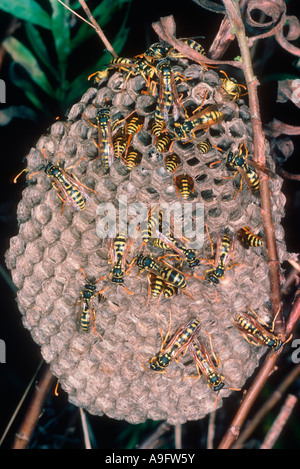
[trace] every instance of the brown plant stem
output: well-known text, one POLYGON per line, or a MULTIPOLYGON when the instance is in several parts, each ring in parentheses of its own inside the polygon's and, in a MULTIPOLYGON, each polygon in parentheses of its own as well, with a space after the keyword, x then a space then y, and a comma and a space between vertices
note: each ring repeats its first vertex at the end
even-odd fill
MULTIPOLYGON (((229 428, 223 438, 218 448, 221 449, 229 449, 231 446, 238 437, 240 433, 240 430, 254 402, 266 383, 270 374, 274 371, 277 360, 281 353, 282 353, 283 347, 277 351, 269 353, 266 358, 252 384, 246 394, 229 428)), ((300 290, 298 290, 298 295, 295 296, 294 304, 289 316, 286 329, 287 335, 291 334, 293 330, 300 318, 300 290)))
POLYGON ((269 399, 265 402, 250 422, 246 425, 245 429, 241 432, 239 437, 236 441, 232 448, 233 449, 238 449, 242 448, 244 442, 248 440, 250 436, 257 427, 268 413, 280 400, 287 389, 297 378, 300 374, 300 364, 299 364, 293 368, 278 387, 272 394, 269 399))
POLYGON ((41 415, 44 402, 48 394, 49 390, 53 383, 55 379, 50 370, 48 366, 43 370, 43 372, 35 387, 35 389, 27 410, 26 414, 13 442, 12 449, 26 449, 30 441, 33 432, 38 420, 41 415))
MULTIPOLYGON (((254 161, 258 163, 262 166, 266 166, 265 150, 265 139, 262 126, 257 90, 259 83, 253 72, 250 52, 247 38, 238 3, 232 0, 223 0, 230 21, 238 42, 244 67, 244 74, 249 97, 249 105, 251 113, 251 119, 253 131, 253 153, 254 161)), ((281 313, 277 314, 281 306, 280 286, 279 263, 275 235, 275 231, 272 219, 271 205, 268 176, 265 173, 259 172, 261 203, 261 212, 267 251, 270 282, 270 298, 273 316, 277 315, 275 325, 275 331, 278 333, 284 333, 284 325, 283 318, 281 313)))
POLYGON ((90 20, 90 21, 85 20, 85 19, 73 10, 61 0, 58 0, 62 5, 83 21, 85 22, 95 29, 96 32, 105 46, 106 48, 111 54, 114 58, 118 58, 118 55, 115 51, 110 43, 106 37, 103 31, 94 18, 85 1, 83 0, 79 0, 80 3, 86 14, 90 20))
POLYGON ((260 448, 261 449, 272 449, 284 427, 294 408, 297 402, 297 397, 293 395, 289 394, 286 399, 284 404, 281 409, 279 414, 273 423, 273 424, 266 436, 260 448))

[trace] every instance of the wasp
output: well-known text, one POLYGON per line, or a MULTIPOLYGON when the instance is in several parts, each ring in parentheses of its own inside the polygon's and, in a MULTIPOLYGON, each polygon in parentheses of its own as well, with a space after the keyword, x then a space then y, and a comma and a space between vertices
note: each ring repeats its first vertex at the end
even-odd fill
MULTIPOLYGON (((84 115, 83 115, 89 124, 97 128, 98 132, 98 141, 97 143, 93 140, 98 149, 98 157, 100 157, 103 167, 107 170, 113 164, 114 160, 114 149, 112 137, 112 125, 110 115, 110 111, 108 107, 104 107, 97 110, 96 120, 96 124, 94 124, 84 115)), ((113 127, 114 129, 117 123, 113 123, 113 127)))
POLYGON ((200 262, 196 255, 196 251, 194 249, 188 248, 180 241, 172 236, 170 235, 166 236, 162 233, 158 232, 157 235, 164 245, 171 249, 179 255, 180 257, 188 262, 190 268, 197 266, 200 262))
POLYGON ((150 256, 145 255, 141 253, 142 254, 139 254, 135 260, 137 266, 138 266, 140 273, 145 272, 143 271, 148 270, 153 273, 159 276, 163 267, 163 266, 158 263, 150 256))
POLYGON ((251 160, 251 161, 247 159, 248 155, 248 151, 244 140, 239 146, 237 152, 230 151, 227 155, 226 162, 229 168, 236 170, 235 176, 238 171, 242 176, 240 188, 238 192, 242 189, 242 180, 244 179, 253 195, 258 196, 259 194, 259 186, 260 188, 259 178, 256 169, 261 171, 267 174, 272 177, 275 175, 267 168, 263 167, 257 163, 251 160))
POLYGON ((230 98, 234 101, 234 100, 239 99, 242 95, 242 88, 247 89, 246 86, 237 83, 235 79, 231 78, 230 80, 225 72, 221 70, 221 71, 225 76, 225 77, 222 81, 222 87, 230 98))
POLYGON ((161 297, 159 296, 163 293, 165 286, 165 284, 163 280, 158 276, 150 272, 148 275, 149 288, 149 292, 153 298, 154 298, 161 297))
POLYGON ((166 283, 163 293, 165 297, 165 298, 169 298, 174 295, 177 294, 178 290, 178 289, 175 285, 167 284, 166 283))
MULTIPOLYGON (((233 320, 235 325, 249 343, 253 344, 257 346, 261 344, 275 351, 279 350, 283 344, 280 338, 273 333, 273 327, 269 328, 267 325, 263 325, 261 320, 257 320, 252 316, 246 313, 239 313, 233 320)), ((253 310, 251 311, 256 314, 253 310)))
MULTIPOLYGON (((136 259, 136 263, 139 269, 140 273, 148 270, 153 273, 157 275, 163 279, 165 283, 173 285, 173 286, 182 290, 185 290, 187 286, 185 276, 182 272, 168 265, 168 263, 166 267, 156 261, 152 257, 140 253, 136 259)), ((185 293, 189 296, 187 292, 185 293)))
POLYGON ((155 205, 147 214, 147 219, 146 221, 141 223, 140 228, 141 235, 143 239, 143 244, 145 244, 149 242, 150 238, 154 237, 157 228, 159 224, 160 218, 160 212, 158 211, 158 207, 155 205))
MULTIPOLYGON (((73 173, 69 174, 66 170, 64 170, 60 164, 61 152, 59 158, 56 164, 49 161, 44 168, 46 175, 51 179, 51 183, 63 203, 61 214, 63 213, 64 207, 66 201, 77 211, 81 211, 85 209, 86 203, 90 202, 90 196, 87 191, 96 192, 79 181, 73 173)), ((67 168, 67 170, 73 168, 82 161, 83 157, 74 165, 67 168)), ((29 175, 30 180, 38 171, 29 175)), ((42 152, 46 160, 45 149, 42 149, 42 152)), ((17 179, 18 175, 14 181, 17 179)))
POLYGON ((109 74, 109 68, 104 69, 106 70, 101 71, 97 71, 88 76, 88 80, 89 80, 93 77, 95 77, 95 79, 98 83, 103 79, 107 78, 109 74))
POLYGON ((237 234, 237 238, 243 246, 248 250, 249 246, 256 247, 262 246, 264 242, 263 243, 263 239, 259 236, 254 234, 249 227, 250 226, 245 226, 238 230, 237 234))
POLYGON ((142 153, 132 147, 131 146, 128 150, 128 151, 125 161, 124 159, 127 169, 130 171, 134 168, 141 163, 142 157, 142 153))
MULTIPOLYGON (((223 279, 226 269, 229 269, 238 264, 232 264, 229 268, 228 265, 229 261, 232 260, 234 252, 235 246, 235 235, 231 240, 226 231, 224 227, 220 232, 218 236, 217 243, 217 248, 215 257, 213 262, 214 268, 206 271, 204 277, 198 277, 195 273, 194 275, 196 278, 205 279, 214 285, 219 284, 219 280, 223 279)), ((211 246, 212 253, 213 249, 212 243, 209 236, 208 230, 206 225, 206 227, 211 246)))
POLYGON ((148 295, 148 301, 147 306, 150 298, 150 294, 153 298, 159 298, 163 294, 165 298, 169 298, 175 294, 177 294, 177 288, 170 284, 166 284, 161 277, 150 272, 148 275, 149 290, 148 295))
POLYGON ((164 59, 157 64, 156 69, 158 73, 159 83, 159 94, 158 105, 156 109, 154 117, 155 121, 160 122, 163 120, 166 124, 169 119, 169 113, 172 108, 173 117, 175 121, 179 118, 182 108, 177 91, 174 73, 172 69, 171 65, 169 61, 164 59))
POLYGON ((95 325, 96 319, 95 310, 92 303, 94 298, 98 295, 99 302, 107 300, 103 293, 108 287, 103 290, 96 292, 96 283, 106 277, 101 277, 96 281, 92 282, 87 280, 83 269, 80 269, 83 275, 86 280, 85 288, 81 291, 79 299, 76 303, 76 307, 80 303, 78 315, 78 323, 80 327, 80 331, 87 333, 92 329, 95 330, 95 325))
POLYGON ((191 196, 194 191, 194 180, 191 176, 186 173, 183 173, 183 174, 176 176, 174 180, 175 180, 175 184, 178 197, 179 197, 179 192, 183 198, 187 199, 191 196))
POLYGON ((127 137, 125 133, 125 129, 123 128, 121 128, 114 137, 113 140, 114 156, 117 157, 121 157, 125 151, 125 150, 127 147, 127 137))
MULTIPOLYGON (((208 385, 213 391, 217 392, 221 390, 225 385, 224 381, 224 377, 219 374, 216 369, 215 364, 208 352, 205 346, 202 342, 200 343, 197 339, 193 339, 190 344, 188 349, 190 353, 196 364, 197 369, 199 377, 203 374, 206 379, 208 385)), ((216 360, 214 361, 218 364, 216 360)))
POLYGON ((151 370, 161 373, 163 373, 166 371, 166 367, 174 360, 178 361, 179 354, 185 354, 192 340, 196 337, 199 332, 200 326, 200 322, 197 318, 193 318, 185 323, 177 329, 175 333, 169 342, 165 345, 168 337, 170 333, 171 321, 170 322, 169 329, 164 339, 162 339, 162 343, 160 351, 153 357, 149 361, 151 370))
POLYGON ((138 133, 142 129, 144 122, 144 117, 137 114, 136 115, 136 111, 134 111, 128 115, 128 116, 121 120, 116 121, 113 127, 119 126, 125 120, 125 126, 118 131, 116 136, 114 140, 114 148, 118 155, 118 156, 122 156, 125 150, 125 158, 129 147, 134 134, 138 133))
POLYGON ((144 57, 147 59, 151 58, 149 59, 155 58, 153 59, 158 60, 164 58, 168 53, 170 49, 170 46, 160 43, 154 43, 146 50, 144 54, 135 57, 144 57))
POLYGON ((175 153, 170 153, 172 154, 168 154, 165 158, 165 168, 168 173, 172 173, 176 171, 181 162, 181 158, 175 153))
MULTIPOLYGON (((183 42, 196 51, 202 54, 202 55, 206 55, 205 48, 204 50, 203 46, 192 39, 187 38, 182 41, 183 42)), ((173 48, 169 51, 168 56, 168 57, 177 58, 182 58, 185 56, 180 52, 178 51, 174 48, 173 48)))
POLYGON ((202 129, 209 129, 213 125, 220 123, 224 118, 223 112, 219 111, 216 105, 212 105, 196 113, 189 117, 181 123, 177 122, 174 123, 172 132, 174 133, 174 138, 177 140, 186 140, 189 134, 192 134, 192 137, 195 138, 195 131, 202 129))
POLYGON ((133 240, 127 236, 125 232, 119 232, 114 240, 109 237, 110 260, 113 266, 111 271, 109 275, 109 278, 112 283, 122 285, 128 293, 133 294, 123 285, 124 281, 124 276, 127 256, 131 248, 133 240))
POLYGON ((158 152, 163 153, 167 151, 171 151, 171 149, 173 141, 172 136, 169 132, 162 132, 157 138, 155 144, 156 148, 158 152))
POLYGON ((198 149, 201 154, 204 154, 208 152, 212 147, 212 146, 209 139, 207 139, 202 142, 198 144, 198 149))
POLYGON ((150 56, 148 58, 143 54, 133 59, 120 58, 114 59, 110 62, 110 68, 117 68, 124 71, 128 72, 124 85, 123 90, 126 84, 126 83, 131 76, 136 76, 139 74, 143 77, 146 83, 149 88, 151 84, 151 80, 156 73, 156 69, 153 64, 154 58, 150 56))

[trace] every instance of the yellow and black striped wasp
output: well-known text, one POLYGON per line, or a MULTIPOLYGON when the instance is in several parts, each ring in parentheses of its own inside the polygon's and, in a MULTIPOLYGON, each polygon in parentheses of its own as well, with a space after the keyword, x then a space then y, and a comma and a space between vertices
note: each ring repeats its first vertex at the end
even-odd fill
POLYGON ((127 135, 125 133, 125 129, 126 128, 122 127, 117 132, 113 139, 114 156, 117 158, 123 157, 122 156, 125 151, 127 147, 127 143, 128 139, 127 135))
POLYGON ((105 301, 106 297, 102 294, 108 287, 100 291, 96 292, 96 284, 106 277, 101 277, 96 281, 88 281, 84 272, 82 268, 80 269, 86 281, 85 288, 81 291, 79 299, 76 303, 76 307, 79 303, 78 318, 79 331, 86 333, 90 332, 90 329, 97 333, 95 326, 96 320, 95 309, 93 306, 93 299, 98 296, 99 301, 105 301))
POLYGON ((186 173, 185 173, 178 175, 174 178, 176 190, 179 198, 179 193, 185 199, 186 199, 190 198, 194 191, 194 180, 191 176, 186 173))
POLYGON ((184 355, 186 352, 192 340, 196 337, 199 332, 200 326, 200 322, 197 318, 193 318, 185 323, 177 329, 170 341, 166 344, 168 337, 170 333, 171 325, 171 321, 170 319, 169 329, 164 339, 162 337, 162 343, 160 351, 153 357, 149 361, 150 369, 159 373, 164 373, 168 365, 174 360, 178 361, 180 354, 184 355))
POLYGON ((246 93, 242 94, 242 88, 247 89, 245 85, 238 84, 234 78, 229 78, 225 72, 221 70, 220 72, 225 75, 225 77, 222 81, 222 87, 230 98, 234 101, 234 100, 238 99, 246 93))
MULTIPOLYGON (((45 173, 50 178, 52 186, 56 190, 59 197, 63 203, 61 214, 63 213, 64 207, 66 201, 77 211, 81 211, 85 209, 86 203, 90 202, 90 196, 87 191, 97 192, 81 183, 73 173, 70 174, 66 171, 73 168, 79 164, 84 158, 80 159, 77 163, 65 169, 60 165, 61 153, 60 154, 57 163, 48 162, 44 169, 45 173)), ((40 171, 36 171, 28 176, 29 180, 40 171)), ((43 156, 47 161, 47 157, 45 153, 45 149, 42 149, 43 156)), ((21 173, 15 177, 14 182, 15 182, 21 173)))
POLYGON ((214 361, 210 356, 204 344, 195 338, 190 344, 188 349, 191 355, 195 362, 199 377, 204 374, 207 384, 213 391, 217 392, 221 390, 225 385, 223 376, 219 374, 216 368, 216 365, 219 366, 219 362, 214 355, 214 361))
POLYGON ((175 153, 169 153, 165 158, 165 168, 168 173, 172 173, 176 171, 181 162, 181 158, 175 153))
POLYGON ((163 279, 157 275, 150 272, 148 275, 148 284, 149 282, 148 291, 148 300, 147 305, 149 304, 150 296, 153 298, 158 298, 158 303, 160 299, 161 295, 163 295, 166 299, 170 298, 174 295, 177 294, 178 289, 174 286, 170 284, 165 283, 163 279))
POLYGON ((114 161, 114 147, 112 137, 112 129, 114 129, 117 123, 112 124, 110 114, 110 110, 108 106, 105 106, 97 110, 96 120, 96 124, 93 123, 83 114, 84 117, 90 125, 97 128, 98 134, 98 141, 93 140, 95 144, 98 149, 98 155, 105 170, 108 170, 114 161))
POLYGON ((147 218, 144 223, 140 223, 140 231, 143 242, 140 249, 144 246, 143 245, 148 243, 151 238, 155 238, 156 231, 159 224, 160 216, 159 208, 156 204, 155 206, 150 209, 147 214, 147 218))
POLYGON ((237 231, 237 238, 244 248, 248 249, 250 247, 248 246, 257 247, 262 246, 264 243, 262 237, 257 235, 252 232, 249 226, 244 226, 237 231))
POLYGON ((149 304, 150 296, 152 296, 152 298, 160 298, 164 290, 165 286, 165 284, 162 278, 161 278, 157 275, 150 272, 149 271, 148 277, 148 281, 149 285, 148 290, 148 300, 147 305, 149 304))
MULTIPOLYGON (((233 264, 228 268, 228 263, 232 260, 234 256, 235 244, 236 238, 234 234, 232 238, 226 233, 226 228, 222 228, 218 236, 217 241, 217 247, 215 257, 213 262, 209 261, 209 263, 213 263, 214 268, 210 269, 205 272, 204 277, 200 277, 195 274, 193 275, 197 278, 208 280, 211 284, 215 285, 219 284, 220 279, 223 279, 226 269, 231 269, 235 265, 239 264, 233 264)), ((212 254, 213 252, 213 247, 212 242, 209 235, 207 225, 206 227, 207 233, 210 241, 212 254)))
POLYGON ((170 63, 167 59, 163 59, 156 65, 156 69, 158 74, 159 84, 159 93, 158 104, 155 111, 154 117, 155 121, 160 123, 162 121, 167 124, 169 120, 169 114, 172 109, 172 112, 174 121, 178 120, 182 111, 182 105, 180 102, 176 86, 175 76, 170 63))
POLYGON ((126 156, 126 158, 124 158, 124 162, 128 170, 130 171, 140 164, 142 159, 142 153, 136 149, 132 147, 129 147, 128 152, 126 156))
POLYGON ((111 282, 115 284, 123 286, 128 293, 132 295, 133 293, 128 290, 124 285, 124 276, 126 265, 126 260, 132 246, 133 241, 124 231, 117 234, 116 239, 109 238, 109 253, 110 261, 112 265, 112 269, 108 277, 111 282))
POLYGON ((164 131, 159 134, 159 135, 155 140, 155 145, 158 152, 163 153, 171 150, 173 142, 172 134, 171 133, 167 131, 164 131))
POLYGON ((158 232, 157 235, 158 237, 166 247, 172 250, 179 255, 180 258, 188 262, 190 268, 196 267, 201 261, 197 259, 196 250, 186 247, 182 241, 174 237, 170 234, 167 236, 160 232, 158 232))
POLYGON ((225 118, 223 112, 219 111, 217 105, 211 105, 200 111, 195 113, 191 116, 186 119, 182 122, 174 122, 172 127, 172 131, 174 135, 174 140, 185 140, 189 138, 190 133, 194 139, 196 137, 195 132, 201 129, 208 130, 210 127, 219 123, 225 118))
POLYGON ((159 276, 165 283, 170 285, 181 290, 190 297, 189 293, 185 291, 187 285, 185 277, 189 275, 183 273, 174 267, 165 262, 166 266, 154 260, 151 256, 140 253, 134 261, 139 269, 140 273, 144 272, 146 270, 155 274, 159 276))
MULTIPOLYGON (((202 55, 206 55, 206 52, 202 45, 198 43, 194 40, 190 38, 185 38, 187 39, 182 39, 182 42, 186 44, 193 49, 198 52, 202 54, 202 55)), ((175 58, 182 58, 185 56, 175 48, 171 48, 168 53, 168 57, 175 58)))
POLYGON ((144 57, 147 59, 152 59, 159 60, 167 56, 168 53, 171 48, 169 45, 158 42, 151 45, 144 53, 134 57, 144 57))
POLYGON ((200 142, 197 146, 200 153, 203 154, 207 153, 212 147, 211 143, 209 139, 205 139, 204 141, 200 142))
MULTIPOLYGON (((274 327, 274 323, 271 328, 260 319, 261 318, 256 319, 248 313, 239 313, 233 319, 233 323, 242 334, 245 339, 250 343, 257 346, 263 345, 274 351, 279 350, 283 344, 282 340, 278 336, 273 333, 274 327)), ((254 315, 256 313, 250 308, 254 315)))
MULTIPOLYGON (((240 188, 237 193, 241 190, 243 178, 253 195, 259 196, 259 186, 260 188, 259 178, 256 169, 261 171, 267 174, 272 177, 274 177, 273 172, 267 168, 263 167, 257 163, 253 161, 248 159, 248 152, 247 147, 244 141, 239 145, 237 152, 230 151, 227 155, 226 159, 226 163, 229 168, 236 171, 234 176, 239 172, 242 177, 241 181, 240 188)), ((236 193, 235 197, 238 195, 236 193)))

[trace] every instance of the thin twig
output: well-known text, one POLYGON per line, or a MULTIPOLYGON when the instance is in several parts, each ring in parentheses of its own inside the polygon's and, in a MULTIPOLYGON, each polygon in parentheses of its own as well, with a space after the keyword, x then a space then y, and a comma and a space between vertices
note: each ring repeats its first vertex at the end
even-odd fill
MULTIPOLYGON (((274 372, 276 362, 281 353, 282 353, 283 347, 277 351, 269 353, 266 358, 252 384, 250 388, 247 392, 229 428, 223 438, 219 446, 219 449, 229 449, 231 446, 238 437, 240 433, 240 430, 245 421, 245 420, 257 397, 265 385, 271 373, 274 372)), ((291 334, 300 317, 300 289, 297 296, 296 294, 293 307, 288 319, 286 330, 287 334, 291 334)))
POLYGON ((15 419, 18 413, 32 386, 36 378, 39 371, 40 371, 41 367, 45 360, 41 360, 31 380, 23 394, 23 395, 18 404, 12 416, 9 421, 1 438, 0 442, 0 446, 1 446, 5 438, 15 419))
POLYGON ((85 12, 90 20, 89 22, 73 10, 61 0, 58 0, 62 5, 83 21, 88 24, 93 28, 94 28, 96 32, 105 46, 106 48, 111 54, 114 58, 118 58, 118 55, 115 51, 110 43, 106 37, 103 31, 96 21, 92 15, 92 14, 84 0, 79 0, 80 3, 85 12))
POLYGON ((142 444, 138 446, 138 449, 154 449, 157 445, 161 437, 165 435, 165 433, 169 432, 171 425, 166 422, 161 423, 156 429, 142 444))
MULTIPOLYGON (((246 84, 248 90, 249 102, 253 132, 253 153, 254 160, 262 166, 266 166, 265 149, 265 138, 262 126, 257 90, 259 83, 254 74, 253 70, 248 42, 238 3, 232 0, 223 0, 230 21, 236 35, 239 46, 244 67, 244 72, 246 84)), ((273 316, 276 316, 275 329, 276 333, 284 333, 284 325, 283 318, 281 313, 277 314, 281 305, 279 263, 275 235, 275 231, 272 219, 272 212, 268 176, 264 173, 259 171, 261 203, 261 213, 266 243, 266 247, 268 258, 268 263, 270 282, 270 298, 273 316)))
POLYGON ((84 439, 85 449, 92 449, 89 434, 87 422, 85 411, 81 408, 79 408, 81 421, 84 439))
POLYGON ((174 428, 175 438, 175 449, 182 449, 182 425, 180 424, 176 424, 174 428))
POLYGON ((232 449, 238 449, 242 448, 244 442, 249 439, 249 437, 270 411, 279 401, 282 397, 284 393, 291 384, 296 380, 300 373, 300 364, 296 365, 272 394, 268 400, 264 402, 262 406, 251 421, 247 424, 245 428, 235 443, 232 447, 232 449))
POLYGON ((215 431, 215 427, 216 411, 214 410, 209 416, 208 432, 207 443, 207 449, 214 449, 213 443, 214 441, 215 431))
POLYGON ((15 437, 12 447, 12 449, 25 449, 28 445, 30 441, 35 427, 42 412, 43 405, 46 398, 48 394, 49 390, 53 383, 55 379, 51 372, 49 367, 47 366, 37 384, 26 413, 22 423, 15 437))
POLYGON ((288 419, 290 416, 297 402, 297 397, 291 394, 290 393, 287 397, 285 402, 281 409, 279 414, 273 423, 262 444, 260 449, 269 449, 273 448, 288 419))

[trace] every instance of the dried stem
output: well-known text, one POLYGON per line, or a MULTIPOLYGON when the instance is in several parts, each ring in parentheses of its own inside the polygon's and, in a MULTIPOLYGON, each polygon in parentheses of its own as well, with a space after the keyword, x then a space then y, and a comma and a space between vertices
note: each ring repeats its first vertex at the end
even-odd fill
POLYGON ((69 10, 75 15, 95 29, 96 32, 105 46, 107 50, 111 53, 114 58, 118 58, 118 54, 115 51, 110 43, 106 37, 103 31, 94 18, 92 14, 85 1, 83 0, 79 0, 80 3, 86 14, 90 20, 90 21, 85 20, 85 19, 73 10, 61 0, 58 0, 63 6, 69 10))
MULTIPOLYGON (((266 166, 265 150, 265 138, 262 126, 257 90, 259 83, 253 72, 251 57, 246 34, 239 7, 238 2, 231 0, 223 0, 230 21, 236 35, 240 50, 244 69, 243 69, 249 97, 249 104, 251 115, 251 119, 253 130, 253 142, 254 160, 262 166, 266 166)), ((275 231, 272 219, 271 205, 268 175, 259 171, 261 203, 261 212, 267 251, 270 282, 270 299, 274 318, 281 305, 279 263, 275 235, 275 231)), ((282 315, 281 313, 276 316, 275 331, 279 333, 284 333, 284 324, 282 315)))
POLYGON ((171 427, 171 425, 166 422, 162 422, 155 430, 142 444, 138 446, 138 449, 153 449, 158 446, 157 445, 160 440, 166 433, 170 431, 171 427))
POLYGON ((297 397, 293 395, 289 394, 286 399, 285 403, 282 407, 278 416, 273 423, 273 424, 266 436, 264 441, 259 449, 272 449, 277 440, 293 410, 297 402, 297 397))
POLYGON ((42 412, 43 405, 46 398, 48 394, 49 390, 53 383, 55 379, 50 370, 48 366, 47 366, 44 371, 36 386, 25 416, 23 421, 17 433, 13 444, 11 449, 25 449, 29 443, 33 432, 39 418, 42 412))
MULTIPOLYGON (((232 422, 230 427, 227 431, 219 446, 219 449, 228 449, 238 437, 242 426, 254 402, 266 383, 270 374, 274 371, 277 360, 281 353, 282 353, 283 347, 276 352, 270 352, 267 356, 258 373, 250 388, 247 392, 232 422)), ((297 295, 291 312, 288 321, 286 329, 287 334, 291 334, 296 324, 300 318, 300 290, 298 290, 298 295, 297 295)))
POLYGON ((272 394, 268 400, 266 401, 255 415, 253 419, 248 423, 243 431, 240 435, 238 439, 232 447, 232 449, 238 449, 242 448, 243 443, 249 439, 249 437, 261 422, 268 413, 279 401, 282 397, 284 393, 291 384, 296 380, 300 373, 300 363, 297 366, 293 368, 278 387, 272 394))

